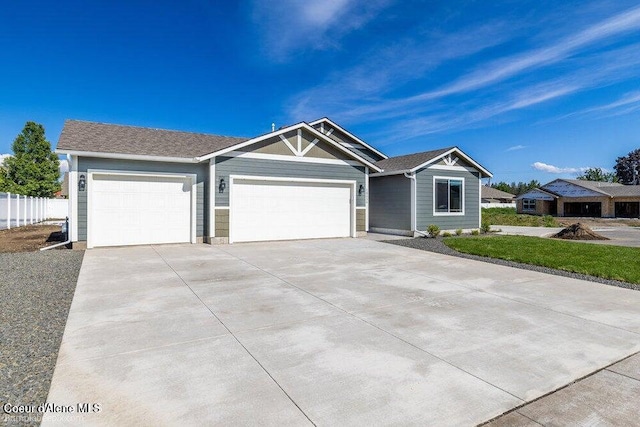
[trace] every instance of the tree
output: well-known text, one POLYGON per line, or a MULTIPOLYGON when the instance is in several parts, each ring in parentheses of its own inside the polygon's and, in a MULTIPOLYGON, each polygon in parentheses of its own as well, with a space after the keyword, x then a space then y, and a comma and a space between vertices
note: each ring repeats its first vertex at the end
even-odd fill
POLYGON ((25 124, 22 131, 15 139, 12 146, 14 155, 5 159, 4 166, 6 170, 4 179, 0 179, 0 191, 6 191, 34 197, 52 197, 60 189, 59 176, 59 159, 51 150, 51 143, 46 140, 44 126, 30 121, 25 124))
POLYGON ((579 180, 593 181, 606 182, 618 182, 618 178, 614 172, 607 172, 601 168, 589 168, 584 171, 582 175, 578 175, 577 178, 579 180))
POLYGON ((626 156, 616 158, 616 163, 614 167, 618 181, 624 184, 633 184, 637 185, 640 184, 640 149, 637 149, 631 152, 626 156))
POLYGON ((536 180, 532 180, 528 183, 524 182, 513 182, 509 184, 505 182, 500 182, 496 184, 491 185, 493 188, 513 194, 518 195, 522 194, 532 189, 540 187, 542 185, 536 180))

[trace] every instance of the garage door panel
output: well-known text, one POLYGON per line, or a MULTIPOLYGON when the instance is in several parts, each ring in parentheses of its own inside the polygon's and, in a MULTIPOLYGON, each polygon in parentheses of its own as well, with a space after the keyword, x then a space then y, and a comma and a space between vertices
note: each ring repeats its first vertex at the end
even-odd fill
POLYGON ((191 241, 191 190, 190 179, 186 177, 170 177, 119 175, 106 175, 94 174, 89 190, 91 194, 91 206, 89 210, 89 233, 92 246, 106 246, 186 242, 191 241))
POLYGON ((235 181, 232 188, 231 227, 232 238, 234 242, 337 237, 347 237, 351 235, 351 187, 347 184, 334 185, 326 183, 312 183, 261 181, 235 181))

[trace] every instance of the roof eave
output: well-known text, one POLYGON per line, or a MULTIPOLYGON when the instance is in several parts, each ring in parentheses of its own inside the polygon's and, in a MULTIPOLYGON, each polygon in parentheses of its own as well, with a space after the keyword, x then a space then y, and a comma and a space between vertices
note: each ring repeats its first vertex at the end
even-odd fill
POLYGON ((343 128, 339 125, 326 117, 310 122, 309 125, 313 126, 324 121, 327 122, 342 132, 346 134, 372 151, 379 155, 385 159, 389 157, 373 147, 350 132, 343 128))
POLYGON ((165 156, 143 155, 120 153, 116 153, 96 152, 75 150, 61 149, 56 149, 55 154, 99 158, 104 158, 126 160, 137 160, 161 162, 182 163, 199 163, 196 157, 177 157, 165 156))
POLYGON ((489 178, 494 177, 492 173, 479 164, 457 147, 452 147, 452 148, 433 158, 417 166, 410 169, 412 173, 429 165, 443 157, 455 151, 457 151, 464 159, 466 161, 472 165, 481 172, 481 177, 485 177, 489 178))
POLYGON ((315 129, 306 122, 301 122, 296 124, 268 133, 252 139, 203 156, 197 157, 198 161, 205 161, 215 157, 223 155, 227 153, 256 143, 275 136, 286 133, 293 130, 304 129, 351 157, 368 167, 377 171, 383 171, 379 167, 336 142, 315 129))

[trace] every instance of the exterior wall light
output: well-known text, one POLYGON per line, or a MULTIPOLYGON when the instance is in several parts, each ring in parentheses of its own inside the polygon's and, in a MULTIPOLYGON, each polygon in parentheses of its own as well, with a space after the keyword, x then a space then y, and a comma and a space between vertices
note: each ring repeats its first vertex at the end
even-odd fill
POLYGON ((365 188, 364 190, 364 185, 362 184, 360 184, 358 190, 358 195, 360 195, 360 196, 364 194, 365 188))
POLYGON ((78 191, 80 192, 84 192, 86 187, 86 178, 85 174, 81 174, 79 175, 78 184, 78 191))
POLYGON ((218 188, 219 193, 224 193, 225 187, 226 189, 226 184, 224 178, 220 178, 218 188))

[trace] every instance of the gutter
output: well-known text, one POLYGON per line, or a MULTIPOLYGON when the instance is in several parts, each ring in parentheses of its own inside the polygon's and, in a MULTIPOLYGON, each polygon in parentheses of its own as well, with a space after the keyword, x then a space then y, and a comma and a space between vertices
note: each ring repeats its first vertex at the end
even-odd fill
POLYGON ((64 242, 57 243, 53 245, 42 248, 40 248, 40 251, 43 251, 59 247, 65 245, 67 245, 71 243, 69 236, 68 228, 69 224, 69 219, 67 216, 63 229, 66 238, 64 242))

